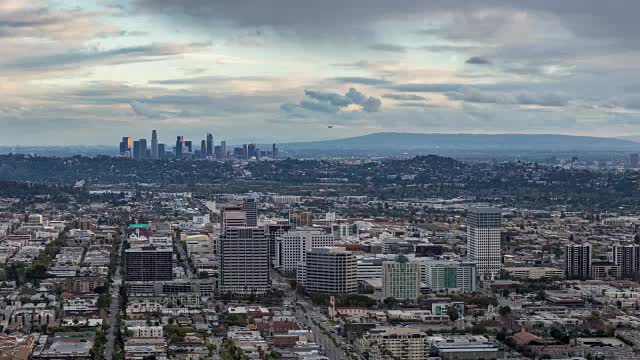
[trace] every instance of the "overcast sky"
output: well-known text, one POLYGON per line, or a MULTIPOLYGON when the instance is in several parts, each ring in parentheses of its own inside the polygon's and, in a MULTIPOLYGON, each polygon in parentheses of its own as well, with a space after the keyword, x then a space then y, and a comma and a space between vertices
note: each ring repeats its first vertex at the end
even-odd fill
POLYGON ((522 0, 518 1, 338 0, 306 1, 294 0, 0 0, 0 145, 31 144, 117 144, 121 136, 150 137, 151 129, 157 129, 162 142, 172 142, 178 134, 199 142, 208 131, 231 142, 312 140, 350 136, 382 131, 492 133, 550 133, 605 136, 640 135, 640 35, 638 17, 640 2, 621 0, 522 0))

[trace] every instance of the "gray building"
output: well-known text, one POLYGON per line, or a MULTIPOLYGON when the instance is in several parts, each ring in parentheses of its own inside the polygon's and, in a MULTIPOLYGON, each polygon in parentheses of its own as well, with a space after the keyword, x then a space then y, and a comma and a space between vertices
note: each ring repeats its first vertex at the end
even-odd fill
POLYGON ((126 276, 126 281, 164 281, 173 279, 173 248, 161 248, 150 246, 145 247, 133 248, 125 250, 126 276))
POLYGON ((307 251, 306 258, 306 263, 303 267, 298 269, 298 273, 305 274, 302 278, 299 275, 299 281, 301 280, 308 292, 313 293, 338 294, 348 294, 357 292, 357 271, 356 258, 351 252, 339 247, 325 247, 321 248, 314 248, 307 251))
POLYGON ((501 213, 498 209, 483 207, 473 207, 468 210, 466 221, 467 229, 467 256, 468 260, 476 263, 479 276, 481 280, 488 280, 499 277, 501 268, 501 244, 500 239, 501 213))
POLYGON ((220 240, 220 292, 244 295, 264 294, 271 289, 269 258, 269 242, 268 237, 263 227, 236 226, 226 226, 220 240))

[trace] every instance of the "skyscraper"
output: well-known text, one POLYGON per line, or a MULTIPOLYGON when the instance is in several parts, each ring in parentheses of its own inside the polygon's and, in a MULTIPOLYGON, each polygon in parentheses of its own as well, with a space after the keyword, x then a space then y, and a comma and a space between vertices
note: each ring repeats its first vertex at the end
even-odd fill
POLYGON ((254 157, 259 157, 259 155, 257 153, 257 148, 256 144, 248 144, 246 147, 247 154, 247 158, 250 159, 254 157))
POLYGON ((154 159, 158 159, 158 139, 156 129, 152 130, 151 147, 151 158, 154 159))
POLYGON ((207 156, 208 152, 207 144, 206 140, 201 140, 200 149, 200 156, 204 158, 207 156))
POLYGON ((191 140, 187 140, 184 142, 184 146, 189 156, 193 154, 193 147, 192 142, 191 140))
POLYGON ((629 155, 629 167, 633 169, 637 169, 639 167, 640 163, 640 157, 638 153, 634 153, 629 155))
POLYGON ((177 159, 181 159, 183 156, 184 140, 184 136, 177 136, 175 148, 175 154, 177 159))
POLYGON ((278 157, 278 148, 277 144, 273 143, 275 144, 272 144, 272 158, 275 159, 278 157))
POLYGON ((475 207, 468 209, 466 222, 467 228, 467 256, 468 260, 476 263, 480 279, 487 280, 498 278, 500 274, 501 266, 501 252, 500 233, 501 213, 497 208, 475 207))
POLYGON ((132 157, 135 159, 140 159, 141 157, 141 145, 139 141, 133 141, 132 157))
POLYGON ((567 279, 576 279, 585 280, 591 278, 592 246, 588 243, 584 244, 569 244, 565 246, 565 275, 567 279))
POLYGON ((207 134, 206 143, 207 155, 209 156, 213 155, 214 146, 214 142, 213 135, 210 133, 207 134))
POLYGON ((244 295, 256 295, 263 294, 271 288, 269 269, 269 241, 264 228, 253 226, 246 226, 247 217, 241 202, 235 202, 225 206, 222 213, 221 222, 221 235, 219 244, 220 260, 220 292, 244 295))
POLYGON ((147 141, 144 137, 143 139, 139 139, 140 147, 140 158, 148 158, 149 156, 148 150, 147 141))
POLYGON ((158 144, 158 148, 157 153, 158 151, 158 158, 160 159, 164 159, 166 156, 166 145, 164 144, 158 144))
POLYGON ((123 137, 119 147, 120 153, 120 155, 132 157, 132 153, 133 141, 131 137, 123 137))
POLYGON ((228 151, 227 148, 226 141, 221 141, 221 145, 222 160, 226 160, 227 159, 227 155, 228 151))
POLYGON ((620 267, 621 271, 621 275, 625 278, 637 279, 640 275, 640 246, 636 244, 623 246, 619 245, 613 247, 613 257, 614 263, 620 267))

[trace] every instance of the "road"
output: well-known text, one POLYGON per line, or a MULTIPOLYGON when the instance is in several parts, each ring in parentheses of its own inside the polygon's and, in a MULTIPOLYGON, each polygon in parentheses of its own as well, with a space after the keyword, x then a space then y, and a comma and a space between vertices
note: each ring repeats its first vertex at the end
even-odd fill
POLYGON ((176 238, 174 242, 174 247, 177 249, 178 259, 180 261, 184 264, 185 274, 188 279, 196 278, 195 273, 195 269, 192 268, 191 263, 187 254, 183 247, 180 239, 174 236, 176 238))
POLYGON ((109 360, 113 359, 113 354, 115 347, 115 341, 120 325, 120 312, 121 306, 120 287, 122 283, 122 263, 124 248, 124 237, 122 237, 120 246, 118 250, 120 255, 116 257, 115 270, 109 290, 111 301, 109 312, 109 320, 108 320, 110 327, 107 336, 107 341, 104 352, 104 359, 109 360))

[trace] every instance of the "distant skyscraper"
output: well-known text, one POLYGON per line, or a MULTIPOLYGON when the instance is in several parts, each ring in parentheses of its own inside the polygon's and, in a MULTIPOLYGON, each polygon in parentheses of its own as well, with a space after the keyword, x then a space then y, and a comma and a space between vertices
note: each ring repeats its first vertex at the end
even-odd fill
POLYGON ((257 148, 256 144, 248 144, 246 147, 247 154, 247 158, 250 159, 254 157, 258 157, 259 156, 257 153, 257 148))
POLYGON ((499 277, 501 268, 501 252, 500 233, 501 213, 498 209, 492 208, 475 207, 468 210, 466 222, 467 228, 467 256, 468 260, 476 263, 480 279, 487 280, 499 277))
POLYGON ((140 141, 133 141, 133 145, 132 156, 134 159, 141 159, 141 146, 140 141))
POLYGON ((275 144, 272 144, 272 158, 274 159, 278 157, 278 148, 277 144, 273 143, 275 144))
POLYGON ((214 155, 215 159, 222 160, 223 158, 222 152, 222 148, 220 145, 216 145, 215 147, 214 145, 214 155))
POLYGON ((640 163, 640 158, 638 153, 634 153, 629 156, 629 167, 635 169, 636 169, 639 167, 640 163))
POLYGON ((207 152, 205 153, 209 156, 212 156, 214 151, 214 142, 213 135, 210 133, 207 134, 206 142, 206 146, 207 152))
POLYGON ((576 279, 585 280, 591 278, 592 246, 588 243, 580 245, 576 244, 570 244, 565 246, 565 275, 567 279, 576 279))
POLYGON ((226 141, 221 141, 221 145, 222 160, 226 160, 227 159, 227 155, 228 151, 227 148, 226 141))
POLYGON ((183 156, 184 140, 184 136, 177 136, 175 148, 175 154, 177 159, 181 159, 183 156))
POLYGON ((158 159, 158 139, 156 130, 152 130, 151 147, 151 158, 154 159, 158 159))
POLYGON ((188 154, 190 155, 193 154, 193 145, 191 140, 186 140, 184 143, 184 145, 188 154))
POLYGON ((164 159, 166 156, 166 145, 164 144, 158 144, 157 150, 158 154, 158 158, 160 159, 164 159))
POLYGON ((120 143, 120 155, 125 155, 131 157, 132 153, 133 141, 131 137, 123 137, 121 142, 120 143))
POLYGON ((143 138, 144 139, 139 139, 140 147, 140 158, 148 158, 149 156, 147 142, 147 140, 143 138))
POLYGON ((200 154, 203 158, 207 156, 208 151, 207 147, 207 143, 206 140, 201 140, 200 149, 200 154))

